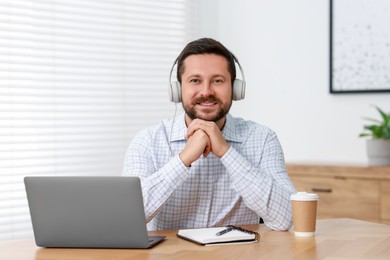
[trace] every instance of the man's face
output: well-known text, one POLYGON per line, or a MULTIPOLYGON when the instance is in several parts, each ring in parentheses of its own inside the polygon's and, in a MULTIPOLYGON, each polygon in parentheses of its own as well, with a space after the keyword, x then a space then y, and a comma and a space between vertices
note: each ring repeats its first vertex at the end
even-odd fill
POLYGON ((184 71, 181 78, 182 94, 182 105, 188 117, 193 120, 196 118, 216 122, 222 119, 224 120, 226 115, 229 111, 232 104, 232 92, 231 77, 228 68, 228 61, 222 56, 214 54, 200 54, 188 56, 184 61, 184 71))

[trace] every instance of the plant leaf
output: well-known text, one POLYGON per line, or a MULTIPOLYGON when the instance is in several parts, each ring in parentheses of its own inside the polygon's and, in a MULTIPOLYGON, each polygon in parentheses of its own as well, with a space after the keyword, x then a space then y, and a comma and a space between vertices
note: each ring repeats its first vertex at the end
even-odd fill
POLYGON ((370 136, 374 139, 390 139, 390 114, 387 114, 377 106, 373 106, 379 113, 383 120, 383 121, 377 119, 366 117, 364 117, 364 119, 376 124, 365 125, 363 126, 364 130, 368 130, 368 133, 364 132, 359 135, 361 137, 370 136))
POLYGON ((375 139, 379 139, 383 137, 383 134, 382 127, 377 125, 366 125, 365 124, 364 129, 371 131, 373 136, 375 139))
POLYGON ((376 108, 382 117, 383 119, 384 124, 387 125, 389 121, 388 122, 389 118, 389 115, 388 115, 378 107, 376 105, 376 108))
POLYGON ((367 117, 361 117, 364 119, 368 121, 379 123, 381 123, 383 122, 378 119, 371 118, 367 117))

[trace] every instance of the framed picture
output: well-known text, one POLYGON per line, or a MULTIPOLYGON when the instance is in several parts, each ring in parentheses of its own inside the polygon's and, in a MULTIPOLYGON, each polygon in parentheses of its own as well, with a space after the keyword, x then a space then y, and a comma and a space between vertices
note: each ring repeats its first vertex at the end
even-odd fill
POLYGON ((330 93, 389 92, 390 92, 390 0, 330 0, 330 93))

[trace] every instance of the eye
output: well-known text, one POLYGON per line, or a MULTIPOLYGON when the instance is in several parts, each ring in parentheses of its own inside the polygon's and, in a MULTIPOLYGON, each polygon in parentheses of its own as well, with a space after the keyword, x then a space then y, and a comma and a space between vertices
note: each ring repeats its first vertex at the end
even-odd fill
POLYGON ((192 78, 192 80, 191 78, 189 82, 195 84, 199 84, 200 82, 200 80, 196 78, 192 78))
POLYGON ((218 84, 224 83, 224 80, 221 78, 218 78, 214 79, 214 81, 217 85, 218 84))

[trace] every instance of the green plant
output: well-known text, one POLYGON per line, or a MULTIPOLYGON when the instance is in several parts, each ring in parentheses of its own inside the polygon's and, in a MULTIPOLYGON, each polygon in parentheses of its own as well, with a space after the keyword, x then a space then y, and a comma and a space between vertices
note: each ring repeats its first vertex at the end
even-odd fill
POLYGON ((371 139, 390 139, 390 113, 388 114, 387 114, 382 110, 379 107, 375 106, 376 110, 378 111, 382 118, 382 120, 364 117, 364 119, 375 123, 376 124, 364 125, 364 129, 367 131, 360 134, 359 137, 366 137, 368 136, 373 138, 371 139))

